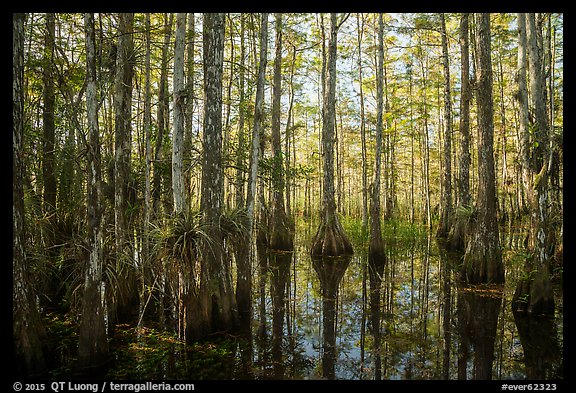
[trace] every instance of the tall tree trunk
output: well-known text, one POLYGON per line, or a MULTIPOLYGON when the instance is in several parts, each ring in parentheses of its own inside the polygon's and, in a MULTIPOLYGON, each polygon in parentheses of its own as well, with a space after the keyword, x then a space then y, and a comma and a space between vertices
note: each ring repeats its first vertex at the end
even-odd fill
POLYGON ((450 83, 449 55, 448 50, 448 42, 446 29, 445 14, 441 12, 440 16, 441 20, 442 54, 444 74, 444 164, 442 180, 442 191, 440 205, 440 218, 436 235, 439 238, 447 238, 449 233, 452 215, 452 197, 451 174, 451 162, 452 150, 451 145, 452 121, 450 83))
MULTIPOLYGON (((195 63, 194 65, 196 31, 195 33, 195 13, 188 13, 187 26, 187 39, 186 50, 187 54, 186 63, 186 99, 184 125, 184 161, 192 162, 192 141, 194 130, 194 116, 196 100, 195 93, 195 63)), ((193 205, 191 193, 191 182, 192 178, 190 169, 184 172, 185 196, 189 207, 193 205)))
MULTIPOLYGON (((150 255, 150 227, 152 207, 151 202, 151 163, 152 159, 151 130, 152 121, 151 116, 151 61, 150 56, 151 42, 150 31, 151 25, 149 12, 145 17, 145 48, 146 48, 144 70, 145 74, 144 109, 144 115, 145 151, 145 181, 143 231, 143 260, 148 260, 150 255)), ((141 272, 140 305, 139 316, 139 322, 141 322, 144 315, 146 300, 144 296, 149 285, 147 267, 145 264, 141 272)))
POLYGON ((236 156, 236 169, 235 180, 236 186, 235 190, 236 194, 236 205, 238 208, 243 207, 245 202, 244 189, 245 175, 244 177, 246 156, 245 152, 246 146, 246 140, 244 128, 246 108, 245 87, 245 59, 246 55, 245 42, 245 14, 240 14, 240 59, 239 82, 239 101, 238 128, 238 148, 236 156))
POLYGON ((368 195, 367 172, 367 155, 366 138, 364 104, 362 61, 362 45, 364 25, 364 14, 360 13, 357 16, 358 48, 358 61, 359 83, 360 109, 360 122, 361 142, 362 164, 362 216, 363 228, 367 229, 368 223, 368 195))
POLYGON ((184 134, 185 103, 187 93, 185 87, 184 58, 185 51, 186 21, 186 13, 178 13, 176 19, 176 31, 175 36, 174 59, 173 96, 172 161, 172 186, 174 206, 174 214, 179 215, 185 213, 186 203, 186 195, 185 191, 186 187, 183 174, 184 134))
POLYGON ((114 202, 117 269, 122 277, 117 281, 121 284, 118 289, 119 293, 116 297, 119 301, 115 305, 114 313, 119 322, 126 322, 132 318, 134 304, 138 300, 137 290, 135 286, 134 267, 132 262, 131 239, 130 229, 131 225, 131 212, 127 207, 135 202, 131 194, 131 142, 132 126, 131 122, 132 110, 132 81, 134 73, 134 50, 133 35, 134 13, 120 13, 119 18, 119 25, 118 50, 116 66, 114 106, 115 106, 115 144, 114 177, 115 193, 114 202))
POLYGON ((490 13, 477 14, 476 27, 476 43, 477 65, 476 70, 477 92, 478 132, 478 191, 476 205, 476 216, 471 235, 464 257, 463 274, 464 281, 470 284, 490 283, 499 284, 504 282, 504 268, 499 240, 499 231, 496 213, 496 197, 493 146, 493 137, 494 133, 493 120, 491 49, 490 24, 490 13))
POLYGON ((205 93, 203 134, 204 156, 202 168, 201 202, 202 220, 206 227, 207 237, 211 240, 204 242, 202 253, 202 264, 200 288, 200 292, 207 332, 215 332, 229 330, 234 327, 235 321, 234 314, 235 304, 231 285, 231 273, 229 263, 224 253, 222 232, 219 222, 223 210, 224 196, 224 176, 222 158, 222 83, 224 54, 225 14, 221 13, 204 14, 203 24, 204 86, 205 93))
MULTIPOLYGON (((48 13, 46 16, 46 23, 47 33, 45 37, 43 81, 44 88, 43 93, 43 102, 44 100, 42 127, 43 127, 43 153, 42 170, 44 189, 43 201, 45 214, 50 215, 56 207, 56 191, 57 187, 54 169, 55 145, 55 122, 54 115, 55 103, 54 76, 52 71, 53 63, 55 40, 55 13, 48 13)), ((52 244, 47 244, 48 249, 52 244)))
POLYGON ((87 212, 89 255, 87 269, 85 275, 84 290, 78 348, 78 365, 82 368, 92 368, 104 365, 108 359, 108 346, 105 323, 102 290, 103 252, 102 203, 100 153, 100 145, 98 121, 98 104, 97 91, 95 35, 94 30, 94 14, 86 13, 84 20, 85 25, 87 65, 86 72, 87 77, 86 100, 89 139, 87 149, 87 173, 88 189, 87 212))
POLYGON ((286 213, 284 199, 285 180, 282 153, 280 130, 281 92, 282 70, 282 13, 275 13, 276 40, 273 85, 272 117, 271 124, 272 135, 273 161, 273 211, 271 224, 270 247, 273 250, 282 250, 284 251, 293 249, 293 238, 286 213))
POLYGON ((528 243, 530 254, 525 263, 526 278, 519 282, 513 298, 513 310, 535 314, 553 315, 555 307, 550 278, 549 266, 554 242, 549 221, 549 199, 548 174, 550 170, 551 155, 548 150, 549 134, 545 95, 545 80, 542 68, 542 54, 539 50, 535 14, 518 14, 519 38, 518 71, 518 97, 520 108, 521 156, 523 179, 530 210, 530 228, 528 243), (533 126, 529 124, 528 101, 526 83, 526 65, 528 63, 530 88, 530 101, 535 113, 533 126))
POLYGON ((172 12, 169 17, 166 13, 164 16, 165 23, 164 30, 164 38, 162 50, 158 98, 157 119, 157 125, 158 131, 154 148, 152 190, 153 210, 155 214, 159 214, 161 210, 162 180, 163 169, 163 143, 169 122, 168 117, 168 109, 169 105, 168 98, 168 66, 169 46, 171 37, 174 15, 172 12))
POLYGON ((370 236, 368 258, 370 266, 374 265, 379 267, 378 271, 382 272, 386 257, 384 247, 381 229, 381 208, 380 204, 381 182, 383 118, 383 75, 384 61, 383 38, 383 22, 382 15, 380 12, 378 20, 377 68, 376 82, 377 86, 376 144, 375 149, 375 155, 374 178, 371 188, 370 209, 370 236))
POLYGON ((321 214, 321 223, 312 243, 311 252, 312 256, 330 256, 349 255, 353 254, 353 248, 339 221, 336 212, 334 180, 334 135, 336 75, 337 47, 337 41, 338 27, 336 14, 332 12, 330 35, 328 49, 328 56, 326 89, 323 101, 323 116, 322 133, 323 159, 323 206, 321 214))
POLYGON ((470 151, 469 147, 470 141, 470 100, 471 98, 469 68, 469 13, 462 13, 460 20, 460 26, 459 33, 461 56, 461 86, 460 109, 460 144, 458 190, 458 205, 452 227, 448 237, 448 247, 452 250, 463 253, 466 245, 466 236, 468 217, 465 213, 470 206, 470 188, 469 181, 470 151))
POLYGON ((46 365, 43 345, 46 335, 36 306, 29 274, 30 270, 27 260, 25 247, 26 237, 23 181, 24 177, 23 147, 24 115, 24 25, 27 14, 14 12, 13 17, 13 170, 13 236, 12 295, 12 329, 14 340, 14 351, 17 374, 24 376, 33 376, 41 374, 46 370, 46 365))

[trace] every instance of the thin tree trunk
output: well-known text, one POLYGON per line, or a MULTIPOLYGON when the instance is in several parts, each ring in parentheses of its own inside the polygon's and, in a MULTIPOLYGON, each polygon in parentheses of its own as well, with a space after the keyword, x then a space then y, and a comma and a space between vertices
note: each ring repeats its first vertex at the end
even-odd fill
POLYGON ((477 64, 476 70, 477 90, 478 132, 478 191, 476 205, 476 216, 471 235, 464 257, 463 272, 463 280, 470 284, 490 283, 495 284, 502 284, 504 280, 504 268, 498 235, 499 231, 496 213, 496 198, 494 165, 493 142, 494 129, 493 124, 492 80, 490 23, 490 13, 477 14, 476 27, 476 42, 477 64))
POLYGON ((282 71, 282 13, 275 13, 276 41, 274 68, 272 112, 271 128, 272 132, 273 164, 273 212, 270 239, 270 248, 273 250, 293 250, 293 237, 291 233, 285 209, 284 198, 285 180, 283 164, 280 130, 281 91, 282 71))
POLYGON ((78 365, 82 368, 89 368, 100 367, 108 361, 108 349, 102 291, 103 251, 103 239, 102 216, 103 211, 101 191, 100 145, 98 121, 98 104, 97 91, 95 35, 94 30, 94 14, 86 13, 85 18, 86 50, 87 54, 87 80, 86 99, 89 139, 87 150, 87 173, 88 189, 87 214, 89 255, 84 285, 84 290, 78 348, 78 365))
POLYGON ((381 220, 380 216, 381 208, 380 204, 381 182, 383 118, 383 78, 384 59, 383 40, 383 23, 382 14, 379 14, 378 23, 377 65, 377 73, 376 77, 377 91, 376 96, 377 100, 376 135, 374 178, 371 189, 370 208, 370 236, 368 258, 370 266, 377 266, 380 276, 386 259, 381 229, 381 220))
POLYGON ((185 48, 186 24, 186 13, 178 13, 176 19, 176 31, 175 36, 174 59, 173 96, 172 161, 172 184, 174 207, 174 214, 179 215, 185 212, 186 204, 186 195, 185 191, 186 187, 183 174, 184 136, 184 124, 186 93, 185 86, 184 60, 185 48))
POLYGON ((363 90, 362 45, 364 25, 364 16, 361 12, 357 17, 358 47, 358 61, 359 83, 360 107, 360 123, 361 141, 362 163, 362 216, 363 228, 368 228, 368 195, 367 172, 367 153, 366 140, 364 95, 363 90))
POLYGON ((445 14, 441 12, 441 18, 442 54, 444 73, 444 164, 442 180, 442 191, 440 205, 440 218, 436 235, 439 238, 447 238, 450 228, 452 212, 451 162, 452 151, 451 146, 452 123, 451 106, 450 77, 448 43, 446 28, 445 14))
POLYGON ((25 376, 36 376, 42 374, 46 369, 46 365, 43 344, 46 334, 36 307, 29 276, 30 268, 27 261, 25 245, 27 239, 25 221, 23 180, 24 176, 24 153, 23 148, 24 126, 24 25, 27 14, 21 13, 13 13, 13 20, 13 161, 12 181, 13 185, 13 236, 12 293, 12 329, 14 340, 15 363, 18 375, 25 376))
MULTIPOLYGON (((43 93, 43 99, 44 103, 42 124, 43 130, 43 152, 42 171, 44 187, 44 193, 43 198, 45 214, 50 215, 56 207, 56 191, 57 187, 54 169, 55 145, 55 126, 54 111, 55 107, 54 76, 52 71, 53 63, 55 40, 55 13, 48 13, 46 16, 46 23, 47 33, 45 37, 43 81, 44 88, 43 93)), ((47 246, 48 248, 52 245, 48 242, 47 246)))
POLYGON ((321 214, 321 223, 312 243, 311 252, 312 256, 336 256, 353 254, 353 248, 339 221, 336 212, 334 180, 334 132, 336 84, 337 38, 338 30, 336 13, 331 13, 331 20, 330 39, 329 37, 326 89, 323 104, 322 142, 323 152, 323 210, 321 214))

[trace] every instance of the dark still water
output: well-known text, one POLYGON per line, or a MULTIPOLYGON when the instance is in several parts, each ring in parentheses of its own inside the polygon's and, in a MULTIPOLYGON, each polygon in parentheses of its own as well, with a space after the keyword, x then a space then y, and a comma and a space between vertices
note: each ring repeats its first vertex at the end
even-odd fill
POLYGON ((409 380, 438 379, 562 379, 562 358, 563 308, 560 282, 555 282, 557 316, 552 320, 540 318, 515 318, 512 312, 511 301, 517 281, 522 273, 522 235, 514 232, 502 233, 503 257, 506 268, 506 284, 502 287, 464 288, 458 283, 459 261, 440 250, 434 238, 421 231, 405 233, 391 231, 386 237, 387 263, 381 272, 367 264, 366 249, 355 243, 355 256, 345 259, 312 260, 308 253, 308 246, 313 228, 298 226, 294 253, 268 255, 266 270, 255 265, 252 351, 239 357, 231 378, 280 379, 405 379, 409 380))

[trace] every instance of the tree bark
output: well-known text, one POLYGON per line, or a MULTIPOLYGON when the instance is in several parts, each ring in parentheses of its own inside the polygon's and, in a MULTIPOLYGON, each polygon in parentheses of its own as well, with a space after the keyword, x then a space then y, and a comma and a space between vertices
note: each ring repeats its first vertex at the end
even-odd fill
POLYGON ((84 292, 78 348, 78 367, 87 368, 102 367, 108 360, 108 346, 105 322, 105 311, 103 306, 102 285, 103 257, 103 239, 102 216, 103 211, 101 185, 100 146, 98 119, 98 104, 97 91, 95 35, 94 30, 94 14, 86 13, 84 19, 86 40, 87 74, 86 102, 88 122, 89 142, 87 148, 87 171, 88 189, 87 212, 89 255, 84 285, 84 292))
POLYGON ((337 49, 337 38, 338 30, 336 14, 332 12, 330 35, 328 49, 328 58, 325 95, 324 94, 323 107, 322 142, 323 150, 323 208, 321 214, 321 223, 313 240, 311 250, 311 256, 329 256, 352 255, 354 250, 340 223, 336 213, 334 178, 334 136, 336 73, 337 49))
POLYGON ((114 316, 121 322, 126 322, 132 318, 134 304, 138 298, 137 291, 135 286, 134 267, 131 261, 132 257, 130 239, 131 213, 127 207, 135 201, 130 196, 131 153, 132 115, 132 81, 134 73, 134 50, 133 35, 134 13, 121 13, 119 17, 118 38, 118 49, 114 90, 115 124, 115 145, 114 178, 115 195, 114 200, 116 248, 116 257, 118 269, 122 276, 119 282, 119 302, 114 305, 114 316), (126 268, 119 267, 126 263, 126 268))
POLYGON ((367 151, 366 142, 365 119, 365 112, 364 114, 365 107, 364 103, 362 61, 362 44, 364 25, 364 14, 360 13, 357 17, 358 45, 358 61, 359 83, 360 109, 360 123, 361 141, 362 163, 362 216, 363 228, 368 228, 368 195, 367 172, 367 151))
POLYGON ((535 14, 518 14, 519 38, 518 61, 518 98, 520 109, 520 122, 522 175, 530 212, 530 231, 528 237, 528 246, 530 254, 526 260, 524 278, 518 283, 513 300, 514 311, 535 314, 553 315, 555 307, 549 269, 553 240, 549 220, 549 202, 548 177, 550 158, 548 150, 548 120, 546 108, 544 76, 542 72, 542 61, 538 46, 535 18, 535 14), (530 100, 535 112, 534 125, 529 125, 528 98, 526 80, 526 65, 528 65, 530 82, 530 100))
POLYGON ((448 50, 448 42, 446 29, 445 14, 441 12, 440 16, 441 20, 442 55, 444 74, 444 162, 442 181, 442 191, 440 203, 440 218, 436 234, 437 238, 447 238, 450 229, 452 214, 451 160, 452 152, 451 146, 452 124, 450 81, 449 55, 448 50))
MULTIPOLYGON (((56 209, 56 191, 57 187, 54 169, 55 149, 55 120, 54 116, 55 104, 54 77, 52 70, 54 53, 55 39, 55 13, 48 13, 46 16, 46 23, 47 33, 45 37, 43 81, 44 88, 43 93, 43 99, 44 103, 42 127, 43 127, 43 152, 42 171, 44 187, 44 193, 43 198, 45 214, 49 215, 56 209)), ((48 246, 52 246, 49 242, 48 246)))
POLYGON ((179 215, 185 212, 186 202, 186 185, 184 181, 183 169, 184 141, 184 123, 186 95, 185 84, 184 62, 186 30, 186 13, 178 13, 176 19, 176 31, 175 36, 174 59, 173 96, 172 161, 172 185, 174 208, 174 214, 179 215))
POLYGON ((476 218, 472 230, 471 237, 464 256, 463 273, 463 280, 470 284, 499 284, 504 283, 504 268, 499 240, 499 231, 496 213, 496 199, 493 142, 494 129, 493 123, 492 79, 491 56, 490 20, 489 13, 477 14, 476 29, 476 43, 477 65, 476 70, 477 92, 478 132, 478 191, 476 205, 476 218))
POLYGON ((235 323, 235 316, 233 312, 235 305, 231 284, 231 274, 229 262, 224 254, 223 243, 223 236, 219 221, 223 210, 224 196, 224 176, 222 160, 222 83, 224 54, 225 14, 221 13, 215 14, 204 14, 203 26, 204 62, 204 89, 205 93, 203 134, 204 156, 202 168, 201 200, 202 222, 206 225, 207 237, 211 240, 203 245, 200 293, 203 309, 206 333, 231 330, 235 323))
POLYGON ((460 144, 458 190, 458 205, 452 227, 448 237, 448 247, 452 250, 462 253, 465 252, 468 218, 464 213, 470 206, 470 190, 469 179, 470 157, 470 101, 471 97, 469 69, 469 13, 463 13, 460 19, 460 31, 459 35, 461 54, 461 86, 460 109, 460 144))
POLYGON ((377 91, 376 139, 374 171, 374 180, 371 188, 370 209, 370 237, 368 255, 369 264, 376 266, 383 267, 386 260, 381 228, 381 208, 380 204, 381 182, 383 118, 383 75, 384 61, 383 38, 383 23, 382 14, 379 13, 378 26, 377 65, 377 73, 376 77, 377 91))
POLYGON ((12 329, 14 340, 15 365, 17 374, 23 376, 39 376, 46 370, 46 365, 43 344, 46 334, 36 307, 29 275, 30 269, 27 261, 25 245, 27 239, 25 221, 23 180, 24 176, 23 148, 24 120, 24 25, 27 14, 14 12, 13 17, 13 158, 13 226, 12 305, 12 329))
POLYGON ((281 92, 282 72, 282 13, 275 13, 276 41, 273 84, 273 94, 271 128, 272 133, 273 163, 273 212, 271 224, 270 245, 270 249, 284 251, 293 250, 293 238, 288 221, 288 217, 286 213, 284 199, 285 181, 280 131, 281 92))

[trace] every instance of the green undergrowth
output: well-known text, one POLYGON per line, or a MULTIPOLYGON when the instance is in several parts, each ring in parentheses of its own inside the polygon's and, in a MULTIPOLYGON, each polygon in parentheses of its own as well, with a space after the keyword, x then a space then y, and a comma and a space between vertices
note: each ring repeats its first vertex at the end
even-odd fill
MULTIPOLYGON (((216 379, 231 379, 237 362, 236 351, 238 339, 234 337, 222 336, 187 344, 177 338, 175 333, 148 327, 139 328, 123 324, 115 327, 109 338, 110 361, 108 370, 104 378, 119 380, 144 379, 150 380, 183 379, 205 380, 216 379)), ((50 373, 51 378, 74 378, 78 347, 78 322, 68 315, 52 313, 45 317, 48 344, 51 352, 52 363, 50 373)))

